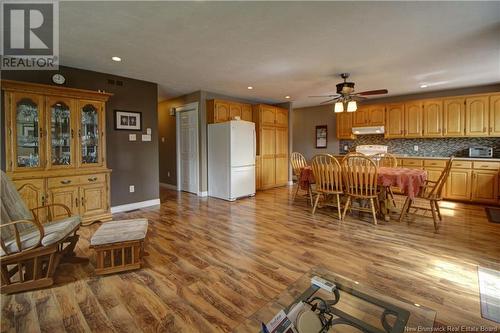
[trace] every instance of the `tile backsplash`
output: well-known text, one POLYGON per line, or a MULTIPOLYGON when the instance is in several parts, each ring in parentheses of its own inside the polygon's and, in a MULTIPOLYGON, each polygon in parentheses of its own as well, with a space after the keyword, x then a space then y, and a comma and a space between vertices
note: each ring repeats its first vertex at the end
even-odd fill
POLYGON ((374 144, 383 145, 387 145, 390 153, 401 155, 416 156, 441 156, 446 157, 454 155, 464 157, 468 156, 468 147, 481 146, 494 147, 494 157, 500 158, 500 138, 434 138, 402 139, 387 139, 382 135, 362 135, 353 140, 340 140, 339 145, 339 152, 344 153, 354 150, 357 145, 374 144), (413 150, 415 146, 418 146, 418 151, 413 150), (347 150, 344 150, 345 146, 347 146, 347 150))

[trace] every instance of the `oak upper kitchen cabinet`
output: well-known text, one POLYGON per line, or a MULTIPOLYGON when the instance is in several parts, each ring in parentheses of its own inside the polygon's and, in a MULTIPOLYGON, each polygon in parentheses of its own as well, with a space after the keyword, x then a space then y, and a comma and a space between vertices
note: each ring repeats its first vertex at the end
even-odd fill
POLYGON ((500 136, 500 94, 496 95, 492 95, 490 96, 489 115, 489 131, 490 135, 499 136, 500 136))
POLYGON ((369 120, 370 126, 384 126, 385 122, 385 105, 371 105, 369 108, 369 120))
POLYGON ((404 108, 404 125, 405 123, 404 129, 405 135, 403 136, 410 138, 414 138, 421 137, 423 132, 422 128, 423 122, 423 103, 420 101, 405 103, 404 108))
POLYGON ((335 114, 336 120, 336 135, 337 139, 353 139, 356 137, 355 136, 352 131, 353 123, 353 114, 351 113, 343 112, 341 113, 337 113, 335 114))
POLYGON ((368 126, 369 124, 369 110, 368 106, 359 106, 357 110, 353 113, 353 122, 352 127, 357 127, 368 126))
POLYGON ((353 112, 353 127, 374 126, 383 126, 385 122, 385 105, 363 105, 358 107, 357 111, 353 112))
POLYGON ((443 104, 443 135, 446 137, 461 137, 465 135, 465 98, 453 98, 449 99, 444 99, 443 104))
POLYGON ((257 155, 259 155, 260 169, 260 188, 264 189, 273 187, 286 185, 288 182, 289 154, 288 145, 288 110, 270 105, 259 104, 253 106, 253 118, 256 124, 257 142, 257 155))
POLYGON ((385 138, 400 138, 404 137, 404 130, 405 126, 404 117, 404 104, 390 104, 386 106, 385 125, 385 138))
POLYGON ((488 136, 489 124, 489 96, 473 96, 465 99, 466 124, 465 129, 465 134, 468 136, 488 136))
POLYGON ((228 121, 234 119, 238 117, 242 120, 248 121, 252 121, 252 107, 250 104, 214 99, 207 101, 207 123, 216 123, 228 121))
POLYGON ((423 102, 423 128, 422 137, 438 137, 442 136, 443 112, 443 104, 442 100, 427 100, 423 102))

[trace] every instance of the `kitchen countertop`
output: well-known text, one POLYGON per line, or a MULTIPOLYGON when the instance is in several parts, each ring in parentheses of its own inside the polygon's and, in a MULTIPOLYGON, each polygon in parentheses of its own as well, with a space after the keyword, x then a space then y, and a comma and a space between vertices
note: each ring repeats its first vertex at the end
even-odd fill
MULTIPOLYGON (((395 154, 395 157, 399 159, 429 159, 442 160, 446 160, 450 158, 451 157, 447 157, 441 156, 443 157, 435 156, 419 156, 399 155, 395 154)), ((500 162, 500 158, 480 158, 460 157, 455 157, 454 160, 473 161, 483 161, 496 162, 500 162)), ((345 154, 339 154, 336 156, 345 156, 345 154)))

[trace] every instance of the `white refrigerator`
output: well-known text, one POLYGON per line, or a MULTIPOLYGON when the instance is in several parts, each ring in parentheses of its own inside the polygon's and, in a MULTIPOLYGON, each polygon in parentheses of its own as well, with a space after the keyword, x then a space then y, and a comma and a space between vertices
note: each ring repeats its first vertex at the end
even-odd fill
POLYGON ((239 120, 233 120, 231 121, 208 125, 208 196, 219 198, 226 200, 233 201, 239 198, 255 195, 255 172, 256 140, 255 123, 239 120))

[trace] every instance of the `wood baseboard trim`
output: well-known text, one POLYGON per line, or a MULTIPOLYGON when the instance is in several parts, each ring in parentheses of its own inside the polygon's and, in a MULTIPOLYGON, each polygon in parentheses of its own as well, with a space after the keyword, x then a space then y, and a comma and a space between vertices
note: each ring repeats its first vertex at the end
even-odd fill
POLYGON ((156 199, 148 200, 144 201, 126 204, 117 206, 111 207, 111 213, 117 213, 127 211, 158 205, 160 205, 160 199, 158 198, 156 199))

